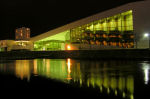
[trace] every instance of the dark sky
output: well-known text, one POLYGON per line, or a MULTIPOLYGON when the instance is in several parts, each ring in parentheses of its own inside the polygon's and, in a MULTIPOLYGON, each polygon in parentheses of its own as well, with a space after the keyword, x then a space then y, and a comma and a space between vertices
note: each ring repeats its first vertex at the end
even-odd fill
POLYGON ((0 0, 0 17, 1 15, 0 22, 0 39, 14 39, 15 35, 15 29, 19 27, 23 27, 23 26, 31 28, 31 35, 32 37, 42 33, 66 24, 77 20, 83 18, 100 12, 129 2, 138 1, 136 0, 0 0))

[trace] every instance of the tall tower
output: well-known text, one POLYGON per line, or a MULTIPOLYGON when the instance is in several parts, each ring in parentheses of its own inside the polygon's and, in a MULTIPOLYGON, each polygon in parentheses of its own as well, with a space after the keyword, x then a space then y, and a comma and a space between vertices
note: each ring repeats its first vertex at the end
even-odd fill
POLYGON ((23 27, 21 28, 17 28, 15 32, 15 36, 16 40, 27 40, 27 42, 30 38, 30 28, 27 28, 23 27))

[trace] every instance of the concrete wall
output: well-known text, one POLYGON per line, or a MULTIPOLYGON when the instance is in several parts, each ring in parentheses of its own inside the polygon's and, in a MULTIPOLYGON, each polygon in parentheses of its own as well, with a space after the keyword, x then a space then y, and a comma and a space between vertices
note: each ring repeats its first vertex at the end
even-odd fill
POLYGON ((137 42, 137 48, 148 48, 149 46, 149 39, 148 37, 144 37, 145 32, 146 33, 150 33, 150 11, 149 13, 150 7, 150 0, 146 0, 148 1, 145 1, 138 3, 135 5, 133 5, 133 17, 134 15, 133 19, 134 25, 133 23, 134 27, 135 39, 137 42))

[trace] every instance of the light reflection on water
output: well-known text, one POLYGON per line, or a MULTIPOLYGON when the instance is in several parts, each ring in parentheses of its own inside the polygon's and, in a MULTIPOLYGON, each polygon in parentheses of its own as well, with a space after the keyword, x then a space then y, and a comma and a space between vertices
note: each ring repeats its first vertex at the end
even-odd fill
MULTIPOLYGON (((38 76, 46 77, 51 79, 55 79, 64 82, 64 83, 77 84, 80 86, 84 86, 92 88, 99 88, 99 92, 102 93, 112 94, 121 96, 124 98, 134 99, 134 75, 136 64, 131 62, 119 61, 121 62, 113 61, 89 61, 66 59, 36 59, 34 60, 17 60, 13 62, 7 63, 0 63, 0 72, 2 73, 15 74, 17 78, 23 79, 27 79, 27 81, 31 81, 30 80, 31 75, 38 76)), ((145 84, 148 84, 149 78, 149 74, 150 64, 146 63, 141 63, 140 66, 142 71, 143 71, 145 84)))
POLYGON ((148 84, 149 80, 149 73, 150 67, 150 63, 145 62, 140 64, 142 71, 143 69, 144 76, 144 80, 145 84, 148 84))

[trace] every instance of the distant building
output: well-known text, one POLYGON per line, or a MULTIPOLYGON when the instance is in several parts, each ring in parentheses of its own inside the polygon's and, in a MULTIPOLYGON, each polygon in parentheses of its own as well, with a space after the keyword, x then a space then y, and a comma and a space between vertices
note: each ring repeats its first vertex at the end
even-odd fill
POLYGON ((20 50, 18 49, 23 50, 32 50, 33 47, 31 46, 33 45, 31 41, 30 40, 30 28, 23 27, 21 28, 17 28, 15 32, 15 38, 16 36, 15 44, 12 49, 13 50, 20 50))
POLYGON ((33 50, 33 44, 30 40, 30 28, 29 28, 21 27, 23 28, 19 28, 15 30, 15 35, 16 39, 14 40, 1 40, 0 43, 0 51, 4 51, 19 50, 33 50))
POLYGON ((23 28, 18 28, 16 29, 15 34, 16 40, 29 40, 30 38, 30 28, 21 27, 23 28))

